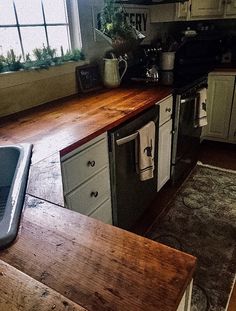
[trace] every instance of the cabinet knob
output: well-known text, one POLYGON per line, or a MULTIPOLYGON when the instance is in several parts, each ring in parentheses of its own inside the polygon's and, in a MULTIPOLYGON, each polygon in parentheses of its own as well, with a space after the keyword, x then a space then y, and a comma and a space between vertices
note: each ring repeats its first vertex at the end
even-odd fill
POLYGON ((88 161, 87 165, 93 167, 95 166, 96 162, 94 161, 88 161))
POLYGON ((95 199, 98 195, 98 191, 95 191, 91 192, 90 196, 93 197, 95 197, 95 199))
POLYGON ((166 112, 171 112, 171 108, 166 108, 166 112))

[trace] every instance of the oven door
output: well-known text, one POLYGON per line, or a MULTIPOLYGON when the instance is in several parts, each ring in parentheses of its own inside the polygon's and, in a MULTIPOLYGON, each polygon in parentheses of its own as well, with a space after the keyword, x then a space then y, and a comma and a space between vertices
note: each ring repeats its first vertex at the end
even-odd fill
POLYGON ((177 95, 176 100, 175 110, 174 129, 173 137, 172 154, 172 181, 176 182, 178 180, 182 177, 186 176, 191 169, 195 164, 197 160, 199 147, 200 145, 201 128, 198 127, 196 123, 198 108, 198 98, 197 93, 188 97, 182 97, 181 95, 177 95))

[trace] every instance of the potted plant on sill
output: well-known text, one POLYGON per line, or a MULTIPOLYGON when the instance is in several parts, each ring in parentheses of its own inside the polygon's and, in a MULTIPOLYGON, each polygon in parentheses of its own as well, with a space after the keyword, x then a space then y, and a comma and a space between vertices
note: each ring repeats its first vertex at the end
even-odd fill
POLYGON ((105 39, 112 47, 119 54, 123 54, 137 47, 137 45, 146 37, 134 28, 135 27, 128 22, 126 17, 126 13, 124 7, 120 4, 115 3, 115 0, 104 0, 104 7, 100 13, 98 17, 98 28, 95 28, 95 31, 105 39))
POLYGON ((51 49, 53 48, 43 46, 42 48, 34 48, 33 53, 34 59, 32 59, 28 53, 26 56, 25 61, 21 61, 22 57, 16 55, 13 49, 7 52, 7 56, 0 55, 0 73, 4 73, 20 71, 36 70, 45 69, 66 63, 76 61, 85 60, 84 54, 78 49, 74 49, 70 51, 68 51, 64 54, 63 48, 61 46, 61 56, 56 56, 56 49, 51 49))

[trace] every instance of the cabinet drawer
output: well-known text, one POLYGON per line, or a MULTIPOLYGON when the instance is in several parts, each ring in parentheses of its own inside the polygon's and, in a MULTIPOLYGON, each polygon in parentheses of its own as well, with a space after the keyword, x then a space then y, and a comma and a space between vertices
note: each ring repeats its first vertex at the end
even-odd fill
POLYGON ((93 218, 101 221, 107 224, 112 224, 112 213, 111 204, 111 200, 109 199, 100 206, 91 214, 89 216, 93 218))
POLYGON ((62 162, 62 169, 63 179, 64 193, 68 193, 87 180, 95 174, 105 166, 106 166, 108 162, 108 158, 107 141, 106 139, 102 139, 102 140, 76 154, 70 158, 62 162))
POLYGON ((105 201, 110 198, 109 173, 108 167, 107 167, 101 171, 92 178, 70 193, 65 196, 67 205, 67 207, 73 210, 81 213, 85 215, 89 215, 100 205, 105 201))
POLYGON ((160 126, 166 122, 170 119, 171 119, 173 107, 173 97, 171 96, 162 101, 157 103, 159 105, 160 109, 160 113, 159 126, 160 126))

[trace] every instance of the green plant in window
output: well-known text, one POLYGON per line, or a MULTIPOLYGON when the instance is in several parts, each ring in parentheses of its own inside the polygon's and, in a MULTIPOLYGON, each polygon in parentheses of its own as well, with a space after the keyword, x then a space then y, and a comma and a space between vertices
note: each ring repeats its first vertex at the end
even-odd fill
POLYGON ((35 58, 34 65, 34 67, 45 69, 50 68, 48 67, 53 66, 58 62, 58 58, 56 55, 56 49, 52 49, 49 45, 48 47, 43 46, 43 48, 37 48, 33 50, 33 54, 35 58))
POLYGON ((5 59, 3 55, 0 55, 0 72, 2 72, 4 68, 5 59))
POLYGON ((80 49, 74 49, 64 54, 63 48, 61 46, 61 56, 57 56, 56 49, 50 48, 52 47, 47 47, 43 46, 42 48, 37 48, 33 50, 33 60, 29 53, 25 55, 25 61, 21 62, 22 56, 16 56, 15 51, 11 50, 7 52, 7 56, 0 55, 0 72, 14 71, 36 69, 47 69, 52 66, 59 65, 69 61, 76 61, 83 60, 86 58, 80 49))
POLYGON ((63 51, 61 54, 62 54, 61 59, 62 57, 62 61, 66 62, 67 61, 73 61, 84 60, 85 58, 85 57, 82 51, 78 49, 74 49, 71 51, 67 51, 65 55, 63 51))
POLYGON ((21 56, 16 56, 16 55, 12 48, 11 50, 7 52, 7 56, 4 61, 5 61, 8 71, 18 71, 23 68, 23 65, 21 61, 21 56))

